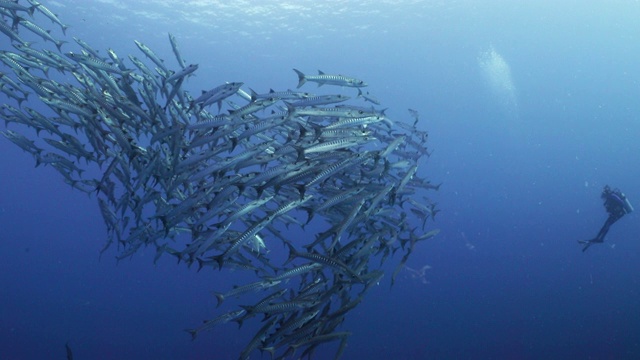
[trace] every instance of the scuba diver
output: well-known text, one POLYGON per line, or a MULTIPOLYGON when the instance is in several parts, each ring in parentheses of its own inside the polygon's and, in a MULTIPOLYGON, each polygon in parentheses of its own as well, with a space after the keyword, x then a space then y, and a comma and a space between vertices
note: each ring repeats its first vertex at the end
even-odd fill
POLYGON ((602 243, 611 225, 616 222, 625 215, 633 211, 633 208, 629 201, 621 191, 617 189, 612 190, 607 184, 603 190, 601 197, 604 201, 604 205, 606 210, 609 215, 596 237, 590 240, 583 240, 577 241, 581 244, 584 244, 582 251, 586 251, 593 243, 602 243))

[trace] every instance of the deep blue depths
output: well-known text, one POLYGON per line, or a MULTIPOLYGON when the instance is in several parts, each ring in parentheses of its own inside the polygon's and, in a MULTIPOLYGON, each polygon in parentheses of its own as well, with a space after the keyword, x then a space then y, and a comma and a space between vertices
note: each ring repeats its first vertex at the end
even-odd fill
MULTIPOLYGON (((423 115, 419 127, 430 131, 431 159, 419 170, 433 181, 445 183, 433 196, 441 210, 432 226, 442 229, 439 237, 419 246, 407 265, 415 270, 430 264, 423 281, 404 270, 391 290, 388 276, 349 317, 343 328, 353 332, 345 359, 554 359, 573 358, 616 359, 640 357, 640 308, 638 302, 639 220, 635 212, 613 226, 604 245, 594 246, 583 254, 575 240, 594 237, 606 216, 598 195, 605 184, 620 187, 640 209, 639 175, 640 141, 639 106, 640 54, 639 4, 622 1, 590 6, 581 1, 551 2, 446 2, 442 4, 375 2, 324 3, 313 9, 242 14, 238 9, 220 9, 191 21, 164 2, 142 2, 134 9, 117 2, 60 1, 49 5, 71 27, 68 32, 103 50, 111 47, 122 57, 133 52, 142 59, 132 40, 142 40, 175 67, 166 32, 175 34, 187 63, 200 63, 199 73, 185 84, 194 93, 226 81, 241 81, 258 91, 296 87, 297 80, 291 68, 349 74, 367 80, 369 91, 382 99, 392 117, 406 117, 406 108, 415 108, 423 115), (482 73, 477 57, 492 47, 510 68, 518 107, 507 110, 482 73)), ((233 285, 233 273, 208 270, 197 272, 166 257, 153 266, 154 250, 146 250, 116 265, 114 248, 98 258, 106 234, 96 201, 66 186, 52 168, 33 168, 33 158, 2 138, 0 152, 0 359, 63 359, 68 340, 77 359, 234 359, 256 326, 237 330, 234 325, 219 327, 192 342, 184 330, 216 315, 212 290, 224 291, 233 285)), ((179 6, 186 14, 203 11, 194 2, 179 6)), ((63 36, 47 19, 39 17, 38 23, 63 36)), ((71 42, 63 50, 77 49, 71 42)))

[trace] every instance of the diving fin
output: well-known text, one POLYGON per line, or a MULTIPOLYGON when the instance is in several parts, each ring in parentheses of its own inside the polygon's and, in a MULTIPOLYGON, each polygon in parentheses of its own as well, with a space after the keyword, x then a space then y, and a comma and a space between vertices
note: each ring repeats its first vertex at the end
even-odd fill
POLYGON ((591 239, 593 240, 578 240, 578 243, 583 244, 584 244, 584 246, 582 250, 582 252, 585 252, 590 246, 596 242, 595 239, 591 239))

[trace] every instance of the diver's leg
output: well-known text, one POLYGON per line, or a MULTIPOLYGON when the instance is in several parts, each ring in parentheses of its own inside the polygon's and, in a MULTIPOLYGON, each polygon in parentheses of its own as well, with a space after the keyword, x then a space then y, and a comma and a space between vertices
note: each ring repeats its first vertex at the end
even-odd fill
POLYGON ((600 243, 604 241, 604 237, 605 237, 609 230, 611 225, 612 225, 619 220, 622 216, 611 214, 607 219, 598 234, 595 239, 591 240, 600 243))
POLYGON ((580 244, 584 244, 582 251, 586 251, 592 244, 597 243, 603 243, 605 237, 609 230, 611 225, 617 221, 621 217, 614 216, 612 213, 607 219, 600 230, 596 237, 590 240, 583 241, 579 241, 580 244))
POLYGON ((611 218, 608 218, 604 225, 602 227, 599 232, 595 238, 590 241, 594 242, 601 243, 604 241, 604 238, 608 232, 611 224, 609 220, 611 218))

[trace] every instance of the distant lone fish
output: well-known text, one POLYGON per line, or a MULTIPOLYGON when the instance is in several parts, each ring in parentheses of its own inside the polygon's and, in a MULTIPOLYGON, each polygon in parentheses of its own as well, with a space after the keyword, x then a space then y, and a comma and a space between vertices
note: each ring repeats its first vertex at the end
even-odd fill
POLYGON ((318 75, 307 75, 296 69, 292 69, 297 73, 299 78, 299 82, 297 88, 299 88, 303 85, 308 81, 314 82, 318 83, 318 87, 325 84, 343 86, 360 88, 358 87, 366 87, 367 85, 364 81, 354 78, 341 75, 334 75, 326 74, 318 69, 318 75))

